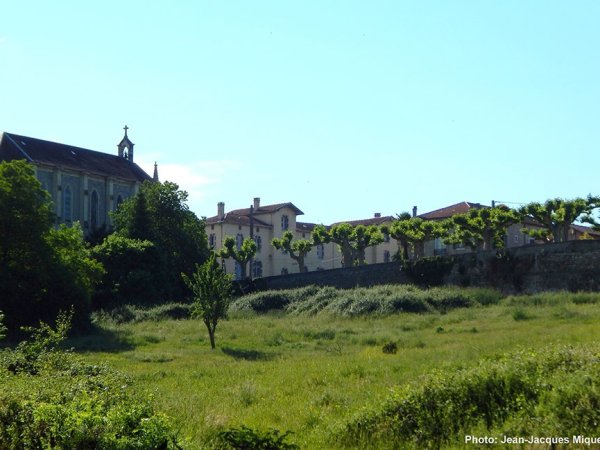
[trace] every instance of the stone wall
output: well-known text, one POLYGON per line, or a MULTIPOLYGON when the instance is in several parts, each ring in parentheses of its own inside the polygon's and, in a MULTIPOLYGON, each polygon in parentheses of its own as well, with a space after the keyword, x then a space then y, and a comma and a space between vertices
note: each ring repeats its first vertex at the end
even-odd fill
POLYGON ((256 283, 260 289, 282 289, 302 287, 308 285, 330 286, 341 288, 365 287, 382 284, 400 284, 409 282, 406 274, 401 271, 400 263, 395 262, 345 268, 335 269, 292 274, 279 276, 265 277, 256 283))
POLYGON ((481 286, 492 286, 508 293, 516 292, 531 293, 547 290, 588 291, 600 291, 600 241, 583 240, 543 245, 532 245, 515 248, 501 252, 483 252, 455 257, 455 263, 452 271, 445 281, 450 284, 481 286))
MULTIPOLYGON (((454 264, 449 275, 444 278, 445 284, 468 286, 485 286, 497 288, 506 293, 532 293, 546 290, 589 291, 600 291, 600 241, 570 241, 564 243, 518 247, 503 251, 482 252, 453 256, 454 264)), ((391 262, 364 266, 268 277, 256 281, 255 287, 261 290, 294 288, 310 285, 331 286, 339 288, 367 287, 372 285, 410 283, 410 279, 402 270, 399 262, 391 262)))

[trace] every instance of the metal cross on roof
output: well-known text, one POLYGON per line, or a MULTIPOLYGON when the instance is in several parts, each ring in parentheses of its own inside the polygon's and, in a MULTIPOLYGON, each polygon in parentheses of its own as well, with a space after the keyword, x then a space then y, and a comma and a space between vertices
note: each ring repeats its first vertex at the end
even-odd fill
POLYGON ((127 130, 130 128, 126 125, 124 127, 126 137, 127 135, 127 130))

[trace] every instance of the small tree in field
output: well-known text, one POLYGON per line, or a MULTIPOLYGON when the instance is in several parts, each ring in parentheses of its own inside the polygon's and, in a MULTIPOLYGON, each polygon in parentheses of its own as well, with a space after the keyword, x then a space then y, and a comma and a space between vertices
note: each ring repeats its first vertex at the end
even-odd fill
POLYGON ((196 271, 189 277, 183 273, 181 274, 184 281, 193 294, 193 302, 192 313, 193 317, 201 318, 206 326, 208 331, 212 350, 215 348, 215 332, 219 320, 227 318, 227 311, 232 292, 232 285, 231 276, 226 274, 221 268, 216 259, 216 255, 212 253, 208 260, 200 266, 196 265, 196 271))

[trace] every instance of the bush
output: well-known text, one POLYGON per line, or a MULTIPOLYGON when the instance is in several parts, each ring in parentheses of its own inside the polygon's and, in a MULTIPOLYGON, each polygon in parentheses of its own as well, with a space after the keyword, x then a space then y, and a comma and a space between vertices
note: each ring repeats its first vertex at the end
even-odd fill
POLYGON ((482 433, 492 435, 506 433, 509 428, 514 435, 533 436, 570 436, 576 434, 597 435, 600 430, 600 394, 596 388, 600 380, 597 355, 599 348, 550 347, 540 352, 522 351, 481 362, 478 366, 468 369, 451 369, 435 372, 416 382, 403 386, 390 396, 383 405, 361 413, 342 427, 336 435, 339 443, 368 448, 385 446, 391 448, 441 448, 460 444, 465 434, 482 433))
POLYGON ((68 330, 68 315, 63 315, 57 319, 57 328, 53 329, 44 323, 32 331, 32 338, 22 343, 14 350, 5 349, 0 357, 0 448, 10 450, 28 448, 133 449, 174 449, 179 447, 166 417, 155 412, 149 399, 134 390, 131 381, 126 377, 104 366, 90 365, 79 361, 74 354, 58 349, 68 330))
POLYGON ((112 307, 123 304, 149 305, 158 303, 162 298, 161 294, 163 281, 161 277, 162 272, 159 268, 160 257, 154 244, 150 241, 127 238, 116 234, 110 234, 103 242, 92 249, 93 256, 104 265, 106 272, 94 296, 94 309, 112 307))
POLYGON ((388 354, 396 354, 398 349, 398 347, 396 342, 388 342, 383 345, 382 349, 383 353, 388 354))
POLYGON ((300 450, 299 446, 295 444, 286 442, 287 436, 292 433, 288 431, 282 434, 278 430, 258 431, 252 429, 245 426, 225 430, 219 433, 219 439, 225 444, 233 449, 246 450, 254 449, 267 450, 300 450))

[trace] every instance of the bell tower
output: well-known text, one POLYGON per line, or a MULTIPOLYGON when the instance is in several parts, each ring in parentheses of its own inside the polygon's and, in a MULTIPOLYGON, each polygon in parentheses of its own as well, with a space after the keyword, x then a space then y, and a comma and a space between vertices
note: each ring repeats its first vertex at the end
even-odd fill
POLYGON ((125 133, 123 138, 118 145, 118 156, 126 159, 133 163, 134 144, 128 137, 127 132, 129 128, 126 124, 124 128, 125 133))

